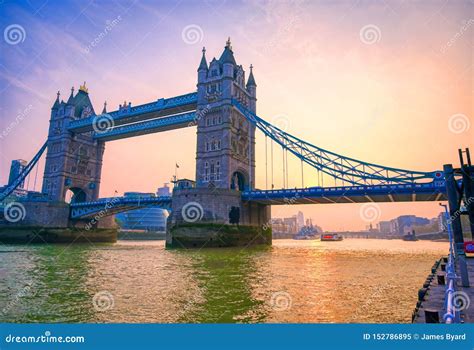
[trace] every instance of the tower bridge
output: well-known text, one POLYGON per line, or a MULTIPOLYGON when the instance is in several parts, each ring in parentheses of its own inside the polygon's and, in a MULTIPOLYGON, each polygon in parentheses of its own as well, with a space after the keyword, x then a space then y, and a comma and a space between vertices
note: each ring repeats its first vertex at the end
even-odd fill
MULTIPOLYGON (((286 132, 271 124, 256 114, 257 88, 252 65, 247 78, 245 70, 237 62, 229 39, 219 59, 207 61, 205 48, 197 71, 197 91, 170 98, 162 98, 135 107, 125 101, 116 111, 108 112, 105 103, 102 113, 96 113, 90 100, 88 90, 84 83, 75 94, 73 89, 67 101, 60 100, 59 93, 52 107, 47 142, 16 181, 0 195, 0 201, 4 200, 29 173, 45 151, 46 159, 42 190, 49 204, 64 203, 68 190, 74 193, 69 209, 68 225, 79 226, 98 213, 108 215, 149 205, 159 206, 171 210, 170 227, 179 228, 191 223, 230 225, 230 211, 237 212, 240 224, 259 228, 270 221, 270 205, 422 201, 447 200, 445 172, 438 170, 425 172, 394 168, 357 160, 323 149, 286 132), (111 199, 99 199, 103 155, 106 142, 114 140, 177 129, 196 126, 197 135, 195 186, 190 188, 175 188, 172 197, 158 197, 151 199, 115 198, 112 207, 106 208, 111 199), (326 186, 305 188, 260 190, 255 187, 255 147, 257 130, 277 146, 311 168, 314 172, 341 182, 342 186, 326 186), (185 211, 190 203, 197 205, 199 221, 187 220, 185 211)), ((175 237, 179 236, 179 230, 175 231, 175 237)))

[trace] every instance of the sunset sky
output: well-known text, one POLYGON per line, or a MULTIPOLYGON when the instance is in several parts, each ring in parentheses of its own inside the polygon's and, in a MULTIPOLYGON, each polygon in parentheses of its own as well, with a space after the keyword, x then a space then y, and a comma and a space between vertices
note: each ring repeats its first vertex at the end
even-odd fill
MULTIPOLYGON (((298 137, 331 151, 369 162, 395 167, 424 171, 439 170, 446 162, 458 165, 457 148, 470 147, 474 153, 473 96, 474 1, 439 1, 299 1, 289 2, 210 0, 204 1, 96 1, 3 1, 0 5, 0 26, 3 33, 0 44, 0 184, 7 183, 10 160, 20 158, 30 160, 46 139, 51 106, 58 90, 66 101, 73 86, 77 89, 85 80, 97 114, 107 100, 109 112, 125 100, 135 105, 195 91, 202 46, 206 46, 208 59, 220 56, 229 35, 237 62, 247 69, 253 63, 257 87, 257 115, 298 137), (20 40, 7 37, 7 27, 16 25, 23 29, 20 40)), ((106 143, 100 196, 111 196, 115 192, 136 191, 153 192, 173 175, 175 163, 180 164, 179 177, 195 178, 196 128, 189 128, 106 143)), ((345 205, 293 206, 272 207, 273 216, 291 215, 301 210, 326 230, 362 229, 368 224, 360 217, 359 204, 345 205)), ((380 204, 380 221, 404 214, 414 214, 430 217, 436 216, 440 210, 438 203, 380 204)), ((265 187, 264 136, 257 133, 257 187, 265 187)), ((291 172, 289 187, 301 186, 300 162, 289 158, 291 172)), ((305 171, 305 186, 317 185, 315 173, 308 166, 305 171)), ((275 186, 282 187, 281 167, 278 161, 275 165, 275 186)))

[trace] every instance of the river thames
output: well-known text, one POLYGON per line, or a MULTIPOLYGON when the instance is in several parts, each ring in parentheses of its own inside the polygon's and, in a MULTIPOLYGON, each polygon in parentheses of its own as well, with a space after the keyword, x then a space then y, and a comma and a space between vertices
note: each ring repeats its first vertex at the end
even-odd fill
POLYGON ((417 300, 417 291, 421 287, 435 260, 449 251, 446 242, 357 239, 347 239, 340 242, 273 240, 273 247, 187 250, 165 250, 163 241, 120 241, 116 244, 36 245, 2 245, 0 249, 0 322, 88 322, 139 323, 344 323, 405 323, 411 321, 411 314, 417 300))

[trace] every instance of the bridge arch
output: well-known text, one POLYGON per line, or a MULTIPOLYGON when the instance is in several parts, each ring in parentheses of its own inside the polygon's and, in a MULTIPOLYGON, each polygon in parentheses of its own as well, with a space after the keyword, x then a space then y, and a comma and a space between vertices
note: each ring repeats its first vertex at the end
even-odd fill
POLYGON ((230 189, 235 189, 241 191, 247 190, 249 186, 248 176, 246 172, 241 169, 237 169, 239 170, 234 171, 231 178, 231 184, 230 189))
POLYGON ((85 191, 81 188, 77 187, 74 187, 67 189, 65 195, 65 201, 68 203, 79 203, 86 202, 87 200, 87 195, 85 191))

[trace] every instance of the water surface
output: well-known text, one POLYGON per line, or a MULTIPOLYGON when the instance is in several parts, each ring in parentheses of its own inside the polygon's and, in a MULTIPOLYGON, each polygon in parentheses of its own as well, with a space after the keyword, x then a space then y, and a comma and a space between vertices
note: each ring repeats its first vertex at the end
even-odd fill
POLYGON ((131 323, 273 322, 411 322, 411 313, 417 301, 417 291, 422 285, 434 261, 447 252, 447 243, 426 241, 408 242, 397 240, 347 239, 341 242, 274 240, 272 247, 187 250, 164 250, 164 241, 121 241, 116 244, 34 245, 1 245, 0 250, 0 322, 124 322, 131 323))

